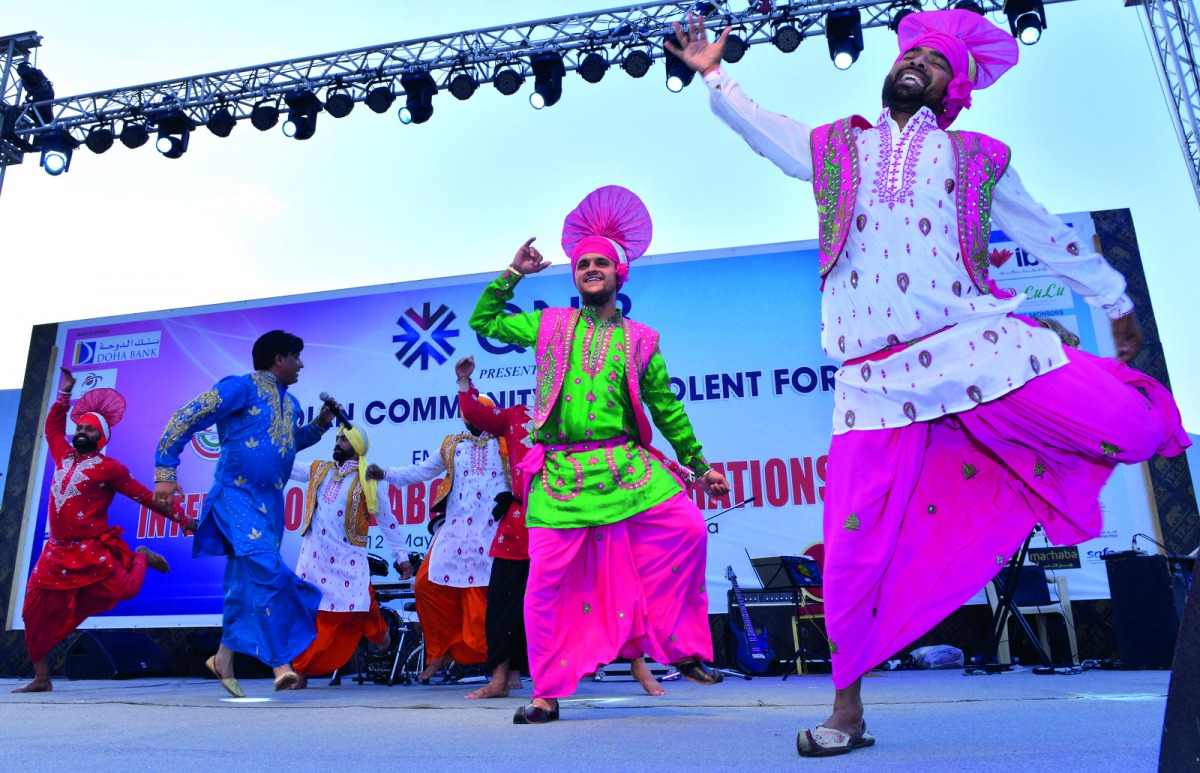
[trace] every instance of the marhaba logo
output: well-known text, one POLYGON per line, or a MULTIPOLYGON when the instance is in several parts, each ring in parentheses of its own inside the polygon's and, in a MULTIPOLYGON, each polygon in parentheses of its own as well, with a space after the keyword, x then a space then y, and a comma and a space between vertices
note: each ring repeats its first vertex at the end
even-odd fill
POLYGON ((216 461, 220 455, 220 444, 219 435, 215 426, 196 433, 190 443, 193 450, 200 458, 210 461, 216 461))
POLYGON ((404 333, 393 335, 393 342, 402 344, 401 349, 395 353, 396 358, 406 367, 411 367, 419 358, 421 370, 427 370, 431 359, 439 365, 445 363, 455 350, 449 339, 458 337, 459 331, 450 325, 457 317, 444 303, 435 311, 431 312, 431 302, 424 302, 420 313, 410 306, 396 322, 402 329, 404 333))

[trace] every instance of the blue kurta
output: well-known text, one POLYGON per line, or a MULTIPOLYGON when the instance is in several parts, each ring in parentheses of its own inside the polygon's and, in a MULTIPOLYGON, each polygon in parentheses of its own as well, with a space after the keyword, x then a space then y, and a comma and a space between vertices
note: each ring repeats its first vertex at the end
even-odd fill
POLYGON ((221 447, 213 484, 205 500, 193 547, 194 557, 226 555, 230 560, 225 573, 223 642, 232 649, 252 655, 273 666, 285 664, 307 647, 315 635, 314 621, 321 594, 318 588, 301 580, 281 561, 279 551, 285 523, 283 492, 297 452, 319 441, 325 430, 315 422, 297 426, 302 414, 299 403, 269 372, 259 371, 247 375, 227 377, 176 412, 163 433, 156 455, 156 481, 174 481, 181 453, 195 433, 216 423, 221 447))

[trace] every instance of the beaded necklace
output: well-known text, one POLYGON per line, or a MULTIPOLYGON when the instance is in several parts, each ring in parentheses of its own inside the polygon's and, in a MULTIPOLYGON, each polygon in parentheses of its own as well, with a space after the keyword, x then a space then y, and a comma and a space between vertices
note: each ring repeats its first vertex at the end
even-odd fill
POLYGON ((613 332, 620 321, 620 315, 615 313, 599 324, 590 316, 584 316, 588 327, 584 341, 584 357, 583 368, 586 373, 593 377, 598 376, 602 370, 610 347, 613 332), (593 340, 597 332, 600 336, 598 349, 593 352, 593 340))
POLYGON ((342 487, 342 481, 347 477, 357 472, 358 463, 354 460, 349 460, 340 465, 333 468, 330 473, 330 478, 327 482, 321 495, 321 500, 327 504, 333 504, 337 499, 342 487))

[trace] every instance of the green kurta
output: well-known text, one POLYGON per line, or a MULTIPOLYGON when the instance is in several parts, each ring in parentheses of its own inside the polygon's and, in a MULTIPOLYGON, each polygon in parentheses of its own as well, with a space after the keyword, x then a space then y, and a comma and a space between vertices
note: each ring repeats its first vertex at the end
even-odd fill
MULTIPOLYGON (((584 306, 572 338, 569 365, 558 400, 545 423, 531 435, 535 442, 551 445, 607 440, 624 436, 632 439, 611 447, 572 453, 547 449, 545 469, 531 484, 526 520, 530 527, 575 528, 615 523, 664 502, 681 490, 675 478, 637 442, 637 423, 625 374, 626 350, 620 312, 598 324, 595 310, 584 306)), ((663 357, 656 350, 640 379, 641 400, 656 426, 675 451, 679 461, 700 475, 709 468, 681 403, 674 397, 663 357)), ((506 270, 486 288, 470 320, 470 327, 484 336, 512 344, 535 347, 541 318, 541 311, 509 315, 504 312, 519 277, 506 270)))

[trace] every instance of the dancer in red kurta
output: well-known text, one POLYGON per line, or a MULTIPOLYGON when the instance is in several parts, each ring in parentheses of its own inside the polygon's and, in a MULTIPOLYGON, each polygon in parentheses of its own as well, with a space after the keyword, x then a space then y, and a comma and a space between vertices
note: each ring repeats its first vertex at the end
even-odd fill
POLYGON ((170 569, 164 557, 142 546, 133 552, 121 537, 122 528, 108 523, 107 510, 117 492, 183 525, 185 531, 194 531, 194 519, 185 519, 177 506, 175 512, 163 512, 153 504, 151 492, 132 477, 124 464, 99 453, 110 437, 111 426, 120 421, 125 406, 124 399, 113 389, 95 389, 83 396, 72 413, 78 427, 70 442, 66 436, 66 420, 75 379, 65 367, 59 396, 48 413, 45 433, 55 465, 48 516, 49 538, 29 579, 22 614, 25 626, 27 647, 35 669, 35 680, 12 692, 39 692, 52 690, 47 656, 52 647, 76 629, 87 617, 111 610, 117 603, 135 597, 142 585, 147 567, 166 573, 170 569))

